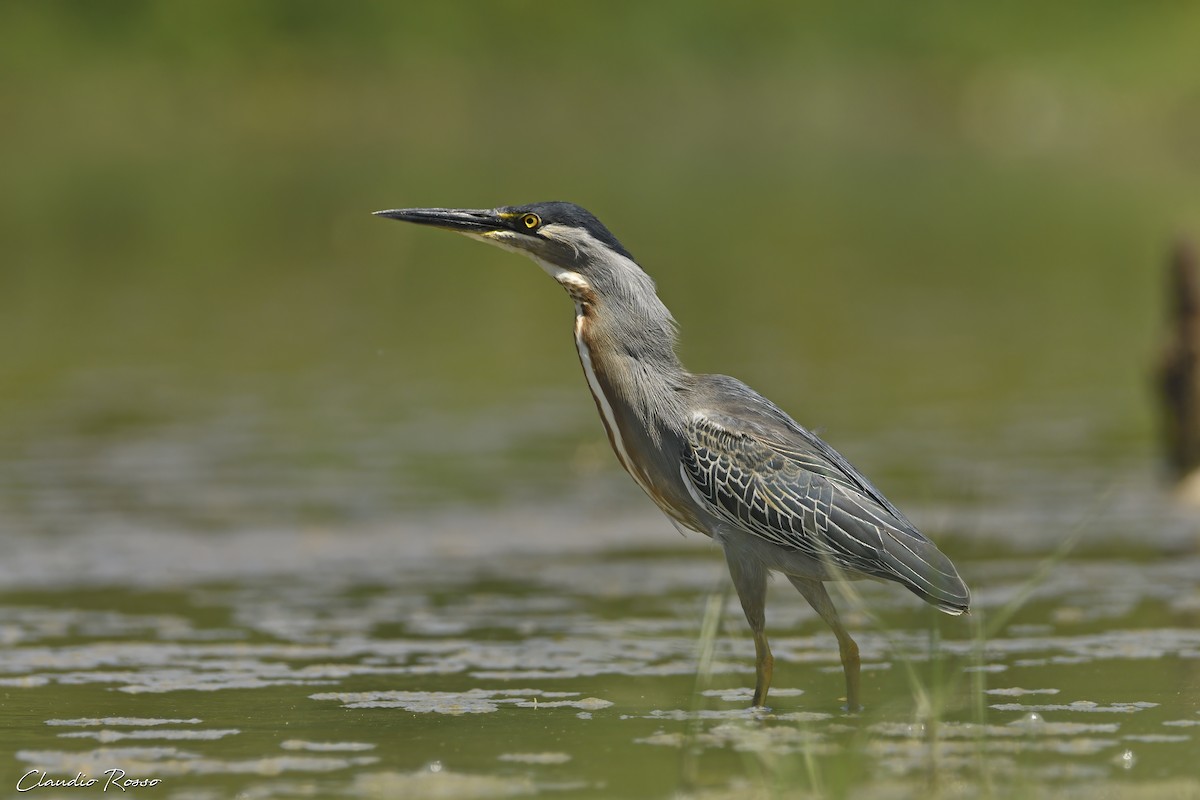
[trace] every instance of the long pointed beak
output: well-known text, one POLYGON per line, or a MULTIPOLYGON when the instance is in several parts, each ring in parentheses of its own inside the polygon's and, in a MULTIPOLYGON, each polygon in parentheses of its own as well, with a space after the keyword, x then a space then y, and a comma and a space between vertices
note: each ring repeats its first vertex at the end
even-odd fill
POLYGON ((375 211, 373 215, 451 230, 464 233, 487 233, 509 227, 496 211, 490 210, 427 208, 397 209, 375 211))

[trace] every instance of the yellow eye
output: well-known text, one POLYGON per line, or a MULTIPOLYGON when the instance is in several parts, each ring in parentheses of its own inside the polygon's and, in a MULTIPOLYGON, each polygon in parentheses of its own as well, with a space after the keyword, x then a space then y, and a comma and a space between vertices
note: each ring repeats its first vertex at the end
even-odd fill
POLYGON ((527 213, 522 216, 521 221, 527 229, 536 229, 541 223, 539 216, 533 213, 527 213))

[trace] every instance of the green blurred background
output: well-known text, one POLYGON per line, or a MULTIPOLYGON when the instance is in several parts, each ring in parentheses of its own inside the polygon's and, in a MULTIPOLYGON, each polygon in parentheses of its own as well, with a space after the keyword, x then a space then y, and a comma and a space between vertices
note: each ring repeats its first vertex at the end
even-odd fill
POLYGON ((1173 237, 1200 230, 1200 6, 1184 3, 641 3, 434 3, 208 2, 11 2, 0 5, 0 174, 0 447, 4 457, 3 519, 34 530, 76 526, 81 515, 105 507, 225 528, 298 516, 335 521, 405 512, 415 506, 539 497, 599 481, 623 499, 634 495, 605 448, 570 345, 570 305, 532 264, 476 244, 370 217, 372 209, 409 206, 486 206, 566 198, 592 209, 651 272, 683 328, 683 358, 695 370, 735 373, 824 434, 900 495, 936 503, 963 491, 954 462, 930 479, 921 447, 969 461, 1029 450, 1052 468, 1059 449, 1151 459, 1154 426, 1147 380, 1159 326, 1162 263, 1173 237))
MULTIPOLYGON (((975 593, 973 621, 1005 619, 1007 604, 1031 600, 983 650, 963 624, 944 622, 945 645, 989 660, 978 673, 1015 692, 1063 690, 1044 739, 1012 739, 1023 714, 979 698, 949 709, 959 725, 977 703, 988 730, 944 743, 946 792, 976 793, 971 762, 986 754, 1012 796, 1176 778, 1195 791, 1182 724, 1195 723, 1196 522, 1166 501, 1150 379, 1163 326, 1165 257, 1177 236, 1200 236, 1200 4, 1171 2, 850 3, 610 2, 313 2, 306 0, 0 0, 0 632, 0 774, 40 767, 64 778, 102 764, 172 779, 165 791, 197 796, 408 796, 425 776, 509 775, 579 796, 663 796, 688 758, 641 737, 684 729, 651 712, 699 708, 693 648, 724 571, 716 548, 686 545, 615 464, 579 370, 564 293, 530 261, 450 235, 371 217, 374 209, 572 200, 596 212, 651 273, 682 327, 682 358, 694 370, 738 375, 843 451, 954 559, 975 593), (311 702, 314 676, 330 691, 465 692, 528 683, 617 703, 590 723, 566 709, 462 717, 311 702), (303 780, 289 738, 363 743, 374 768, 303 780), (165 748, 108 749, 129 716, 204 721, 165 748), (513 747, 568 751, 574 762, 542 771, 495 760, 513 747), (101 718, 100 749, 46 722, 64 717, 101 718), (1102 729, 1089 712, 1136 700, 1156 709, 1102 729), (1042 554, 1080 533, 1073 556, 1046 569, 1023 553, 1042 554)), ((839 599, 870 661, 867 724, 806 727, 834 796, 897 796, 927 773, 911 730, 927 713, 899 664, 926 647, 918 601, 896 587, 865 587, 877 623, 839 599)), ((771 606, 778 687, 805 686, 779 706, 834 712, 842 683, 829 636, 784 582, 771 606)), ((717 688, 747 685, 752 649, 737 608, 726 612, 717 688)), ((739 797, 764 769, 732 743, 702 761, 711 783, 739 797)))

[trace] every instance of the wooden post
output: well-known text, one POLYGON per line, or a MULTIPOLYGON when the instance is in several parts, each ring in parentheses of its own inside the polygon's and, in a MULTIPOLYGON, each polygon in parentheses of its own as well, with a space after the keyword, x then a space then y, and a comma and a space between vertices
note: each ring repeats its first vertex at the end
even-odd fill
POLYGON ((1163 405, 1163 431, 1166 456, 1174 477, 1179 481, 1200 467, 1200 272, 1195 251, 1188 242, 1179 241, 1173 249, 1168 268, 1168 287, 1169 329, 1159 373, 1159 383, 1163 405))

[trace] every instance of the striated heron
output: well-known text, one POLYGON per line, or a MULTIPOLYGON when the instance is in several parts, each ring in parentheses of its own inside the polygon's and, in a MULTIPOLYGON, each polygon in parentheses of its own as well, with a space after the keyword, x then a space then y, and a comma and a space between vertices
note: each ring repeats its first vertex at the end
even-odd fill
POLYGON ((765 703, 774 667, 765 631, 765 599, 768 573, 782 572, 835 633, 845 677, 848 710, 859 709, 860 658, 857 645, 842 624, 823 581, 871 577, 894 581, 944 612, 957 616, 969 610, 969 592, 950 560, 840 454, 761 395, 733 377, 688 373, 675 354, 676 322, 657 295, 654 282, 600 220, 581 207, 560 201, 482 210, 427 208, 378 211, 378 216, 447 229, 529 256, 563 287, 575 303, 574 337, 582 368, 618 462, 675 524, 711 536, 722 548, 756 647, 755 707, 765 703))

